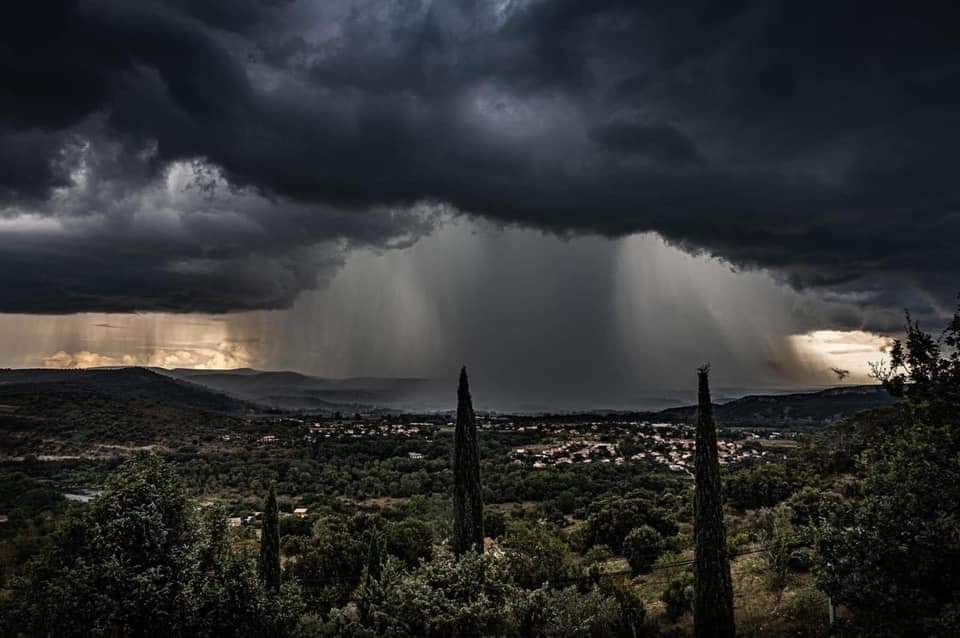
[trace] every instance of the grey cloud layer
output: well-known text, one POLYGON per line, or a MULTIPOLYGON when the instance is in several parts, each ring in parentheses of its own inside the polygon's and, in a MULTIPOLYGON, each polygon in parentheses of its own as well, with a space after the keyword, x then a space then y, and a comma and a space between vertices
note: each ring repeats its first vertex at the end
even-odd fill
POLYGON ((960 55, 953 28, 960 16, 954 3, 623 2, 615 0, 326 2, 264 0, 183 2, 20 2, 0 27, 0 191, 11 219, 26 212, 72 224, 73 235, 51 238, 36 230, 1 235, 6 273, 16 266, 21 294, 4 295, 1 310, 54 312, 93 309, 219 310, 287 305, 301 289, 310 287, 316 262, 337 261, 329 242, 356 241, 385 245, 426 230, 421 218, 382 214, 383 209, 433 200, 501 221, 566 232, 618 235, 651 230, 690 250, 707 250, 739 266, 771 268, 797 287, 814 287, 865 305, 912 306, 922 314, 941 314, 956 293, 960 207, 956 150, 960 145, 960 55), (143 194, 166 180, 172 162, 201 158, 245 197, 220 202, 218 222, 208 224, 201 204, 184 207, 179 217, 192 233, 162 246, 120 222, 144 206, 114 200, 113 189, 143 194), (138 161, 115 161, 98 195, 81 206, 56 197, 77 188, 77 139, 99 148, 120 148, 138 161), (101 224, 74 222, 108 207, 101 224), (261 231, 238 240, 253 219, 261 231))

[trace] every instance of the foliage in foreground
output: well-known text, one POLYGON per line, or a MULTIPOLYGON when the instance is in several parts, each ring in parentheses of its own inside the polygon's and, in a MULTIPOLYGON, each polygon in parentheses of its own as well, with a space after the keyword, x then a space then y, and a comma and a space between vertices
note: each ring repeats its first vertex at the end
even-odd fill
POLYGON ((87 508, 70 513, 55 534, 51 547, 30 563, 25 573, 15 580, 0 609, 0 634, 15 636, 259 636, 432 636, 436 638, 482 636, 621 636, 635 638, 649 633, 645 608, 629 585, 610 583, 563 587, 562 580, 577 575, 569 546, 545 526, 512 522, 502 550, 495 556, 469 552, 458 558, 445 549, 432 552, 432 536, 414 522, 390 523, 362 515, 317 521, 316 547, 307 548, 288 565, 287 578, 276 593, 270 579, 258 578, 256 553, 235 548, 222 513, 214 508, 196 508, 187 497, 171 467, 155 456, 137 456, 111 475, 102 494, 87 508), (418 549, 409 541, 423 541, 429 550, 418 549), (302 592, 297 582, 320 587, 302 592))
POLYGON ((288 587, 281 593, 283 604, 260 589, 252 559, 230 547, 223 514, 213 509, 199 511, 190 504, 172 470, 156 457, 150 456, 130 460, 109 478, 103 494, 84 510, 70 514, 58 530, 52 547, 31 563, 23 576, 12 582, 12 592, 2 608, 2 635, 74 636, 103 635, 170 636, 241 636, 286 631, 301 612, 295 591, 288 587))
POLYGON ((960 632, 960 481, 960 313, 956 313, 940 340, 922 332, 916 323, 908 321, 906 342, 897 342, 892 350, 892 366, 883 379, 892 393, 905 399, 899 406, 899 425, 861 455, 860 464, 863 477, 857 499, 834 505, 818 536, 818 573, 820 586, 838 602, 853 611, 847 627, 853 635, 890 636, 910 635, 953 636, 960 632))
POLYGON ((368 584, 360 594, 363 613, 355 613, 350 607, 334 610, 329 631, 334 635, 359 637, 390 636, 398 637, 461 638, 488 636, 522 636, 550 638, 608 636, 630 638, 650 635, 644 606, 628 586, 611 583, 581 591, 572 586, 555 590, 546 585, 530 591, 515 583, 510 563, 491 556, 469 552, 458 559, 446 551, 413 571, 405 571, 395 559, 388 559, 379 579, 368 584))

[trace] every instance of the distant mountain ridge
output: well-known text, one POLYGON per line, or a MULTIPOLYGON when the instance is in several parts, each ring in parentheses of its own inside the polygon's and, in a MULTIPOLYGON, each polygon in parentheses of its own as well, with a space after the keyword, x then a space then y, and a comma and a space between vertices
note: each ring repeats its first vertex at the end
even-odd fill
MULTIPOLYGON (((841 386, 814 392, 768 395, 750 395, 722 404, 714 404, 714 418, 719 423, 727 425, 824 425, 852 415, 863 410, 892 405, 896 400, 880 385, 860 385, 856 386, 841 386)), ((658 415, 669 420, 684 420, 691 421, 696 418, 696 405, 661 410, 658 415)))
POLYGON ((146 401, 210 412, 229 414, 238 414, 257 410, 257 405, 201 385, 164 375, 143 367, 120 367, 64 370, 54 369, 0 369, 0 397, 20 394, 52 392, 63 394, 70 392, 85 392, 96 393, 119 401, 146 401))
MULTIPOLYGON (((0 370, 0 405, 5 396, 53 393, 64 396, 71 393, 94 393, 121 401, 148 402, 228 415, 241 415, 271 409, 324 413, 378 410, 414 411, 453 410, 455 393, 449 382, 417 378, 370 378, 325 379, 290 371, 160 369, 130 368, 96 368, 83 370, 21 369, 0 370)), ((818 391, 767 395, 753 394, 714 406, 715 419, 723 425, 810 426, 826 425, 864 410, 894 404, 894 399, 880 386, 842 386, 818 391)), ((696 417, 696 405, 686 405, 655 411, 631 410, 631 414, 643 419, 692 422, 696 417)), ((593 413, 625 413, 619 410, 593 413)))
POLYGON ((381 408, 400 409, 420 409, 446 405, 453 394, 449 383, 423 378, 387 378, 365 377, 334 379, 315 377, 291 371, 259 371, 250 369, 228 370, 199 370, 181 369, 157 370, 162 374, 200 385, 266 406, 294 410, 332 410, 381 408))
MULTIPOLYGON (((249 369, 211 371, 176 369, 164 373, 260 404, 292 410, 320 411, 358 409, 376 407, 401 410, 452 409, 454 393, 450 383, 431 379, 415 378, 364 378, 329 379, 288 371, 260 371, 249 369)), ((809 392, 753 394, 715 405, 715 418, 722 424, 813 425, 824 425, 866 409, 890 405, 895 401, 880 385, 841 386, 809 392)), ((637 411, 651 418, 692 421, 696 416, 696 405, 686 405, 655 411, 637 411)))

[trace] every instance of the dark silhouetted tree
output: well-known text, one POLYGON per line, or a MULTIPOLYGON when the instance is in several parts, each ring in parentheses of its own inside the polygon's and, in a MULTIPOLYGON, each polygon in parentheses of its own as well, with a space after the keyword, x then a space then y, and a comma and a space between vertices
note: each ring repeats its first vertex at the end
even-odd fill
POLYGON ((733 597, 721 497, 721 487, 716 434, 709 388, 709 365, 698 369, 698 411, 696 431, 695 486, 695 562, 694 634, 698 638, 734 638, 735 632, 733 597))
POLYGON ((267 590, 276 593, 280 587, 280 543, 279 522, 277 502, 274 487, 271 485, 265 506, 263 515, 258 572, 262 583, 267 590))
POLYGON ((453 500, 454 514, 453 549, 456 554, 462 554, 472 548, 481 554, 483 550, 483 508, 481 490, 479 460, 479 451, 475 418, 470 395, 465 366, 461 371, 459 381, 457 418, 454 439, 454 456, 453 461, 454 483, 454 496, 453 500))
POLYGON ((630 464, 634 455, 639 451, 639 447, 633 437, 627 436, 622 439, 618 444, 619 449, 624 459, 624 463, 630 464))
POLYGON ((382 599, 384 593, 380 581, 383 572, 384 562, 382 540, 378 531, 371 530, 367 552, 366 564, 360 585, 355 596, 358 612, 362 622, 369 621, 371 602, 382 599))
POLYGON ((643 525, 629 532, 624 540, 622 551, 634 574, 644 573, 650 570, 664 550, 664 539, 654 528, 648 525, 643 525))
POLYGON ((956 409, 960 402, 960 307, 938 338, 921 329, 919 322, 912 320, 908 312, 906 318, 906 339, 895 341, 890 351, 890 365, 872 364, 874 374, 893 396, 906 400, 903 406, 907 408, 904 415, 911 421, 922 419, 926 424, 955 423, 957 413, 956 409))
POLYGON ((381 575, 383 564, 382 540, 379 533, 373 531, 370 536, 370 542, 368 548, 366 567, 366 579, 378 580, 381 575))
POLYGON ((862 475, 857 496, 830 506, 816 532, 818 586, 852 613, 844 620, 846 635, 871 636, 960 636, 960 540, 957 533, 960 506, 960 311, 956 312, 940 337, 923 332, 918 324, 908 318, 906 340, 896 342, 890 353, 890 366, 879 376, 889 391, 899 398, 896 420, 860 454, 858 469, 862 475))
POLYGON ((108 477, 101 494, 87 507, 70 511, 52 536, 48 547, 28 564, 23 574, 8 583, 0 599, 0 636, 234 636, 289 635, 276 627, 298 623, 301 606, 291 597, 278 604, 264 600, 252 562, 230 545, 224 514, 216 506, 199 512, 191 503, 172 467, 153 455, 139 455, 127 461, 108 477))
POLYGON ((425 521, 413 518, 409 518, 392 524, 386 527, 383 545, 385 552, 398 558, 408 567, 414 567, 422 561, 431 559, 433 553, 434 535, 433 527, 425 521))

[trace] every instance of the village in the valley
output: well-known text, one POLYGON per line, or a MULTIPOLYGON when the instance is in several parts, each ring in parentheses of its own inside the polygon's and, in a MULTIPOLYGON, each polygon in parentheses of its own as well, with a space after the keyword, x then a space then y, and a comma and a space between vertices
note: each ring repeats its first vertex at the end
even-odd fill
MULTIPOLYGON (((478 416, 478 430, 500 434, 514 433, 523 441, 510 451, 513 464, 527 464, 535 470, 565 464, 654 464, 668 471, 693 477, 695 427, 691 424, 608 419, 592 421, 568 420, 562 417, 520 418, 497 415, 478 416)), ((454 424, 448 415, 425 415, 415 420, 358 414, 351 418, 335 418, 313 421, 297 419, 305 441, 313 443, 332 438, 351 438, 356 439, 388 437, 397 440, 421 440, 427 444, 442 430, 452 430, 454 424)), ((786 443, 794 434, 761 429, 741 429, 721 431, 718 449, 720 464, 764 460, 777 454, 775 442, 786 443)), ((276 434, 264 434, 257 439, 260 445, 276 444, 280 439, 276 434)), ((422 460, 426 458, 422 451, 407 451, 410 460, 422 460)))
MULTIPOLYGON (((508 463, 524 467, 534 472, 558 466, 629 464, 649 470, 666 472, 684 479, 693 480, 695 448, 695 426, 687 423, 650 422, 609 415, 574 418, 558 415, 533 417, 485 413, 476 415, 481 442, 485 435, 513 442, 506 449, 508 463)), ((349 416, 288 416, 259 419, 256 433, 231 432, 220 437, 223 442, 261 448, 316 446, 331 442, 393 441, 397 443, 396 454, 413 463, 434 463, 439 461, 434 444, 442 433, 451 434, 455 425, 452 413, 409 415, 360 413, 349 416)), ((732 428, 719 430, 718 454, 721 465, 777 461, 783 458, 783 447, 796 445, 796 433, 775 431, 768 428, 732 428)), ((256 512, 242 516, 231 515, 227 522, 232 527, 255 526, 258 520, 256 512)), ((290 511, 281 512, 282 517, 304 518, 313 515, 308 506, 293 506, 290 511)))
MULTIPOLYGON (((555 441, 515 447, 512 453, 514 463, 530 464, 535 470, 558 464, 624 463, 654 463, 669 471, 693 477, 695 442, 695 430, 693 426, 681 424, 638 422, 600 423, 584 424, 547 424, 521 427, 534 427, 561 435, 555 441)), ((760 459, 772 453, 758 444, 761 437, 779 439, 782 435, 778 433, 739 432, 736 440, 719 440, 718 445, 720 464, 733 463, 751 459, 760 459)))

